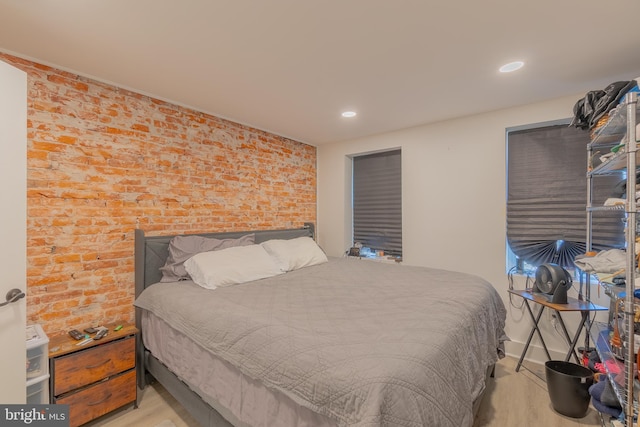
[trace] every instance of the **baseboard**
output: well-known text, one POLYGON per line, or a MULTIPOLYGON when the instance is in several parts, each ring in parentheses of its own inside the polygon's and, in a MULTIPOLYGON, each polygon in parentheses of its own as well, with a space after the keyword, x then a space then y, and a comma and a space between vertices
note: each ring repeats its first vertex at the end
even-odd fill
MULTIPOLYGON (((524 361, 543 365, 548 359, 543 347, 532 344, 531 343, 525 356, 524 361)), ((505 343, 505 354, 518 360, 520 359, 525 343, 521 342, 509 341, 505 343)), ((549 349, 549 353, 551 357, 551 360, 564 360, 566 357, 566 351, 568 350, 561 351, 549 349)), ((576 362, 572 357, 571 361, 576 362)))

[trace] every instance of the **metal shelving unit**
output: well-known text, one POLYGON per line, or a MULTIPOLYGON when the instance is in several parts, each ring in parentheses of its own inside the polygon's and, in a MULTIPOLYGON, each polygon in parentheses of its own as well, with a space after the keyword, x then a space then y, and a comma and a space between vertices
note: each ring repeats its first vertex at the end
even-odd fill
MULTIPOLYGON (((613 366, 623 374, 608 370, 608 375, 624 411, 626 427, 634 427, 634 419, 637 412, 636 403, 637 399, 634 394, 635 377, 634 328, 635 303, 634 299, 636 260, 635 250, 636 242, 636 218, 637 214, 636 195, 636 184, 637 166, 640 161, 637 145, 636 124, 639 115, 637 93, 632 92, 625 95, 624 102, 610 112, 608 122, 594 133, 592 141, 588 146, 587 200, 587 251, 592 251, 592 219, 595 211, 612 209, 592 206, 592 181, 594 177, 616 173, 626 173, 627 187, 626 200, 624 206, 626 217, 625 239, 626 243, 626 268, 624 309, 622 315, 624 325, 623 362, 614 357, 610 343, 609 328, 595 327, 591 331, 595 341, 595 346, 602 360, 617 360, 613 366), (609 160, 595 167, 591 167, 595 149, 612 146, 623 142, 623 147, 609 160)), ((589 291, 589 284, 587 283, 587 294, 589 291)))

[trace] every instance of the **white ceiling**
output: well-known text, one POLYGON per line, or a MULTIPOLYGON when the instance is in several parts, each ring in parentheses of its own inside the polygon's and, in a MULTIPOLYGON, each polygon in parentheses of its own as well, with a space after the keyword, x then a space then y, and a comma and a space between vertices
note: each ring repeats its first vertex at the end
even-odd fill
POLYGON ((361 137, 436 121, 545 100, 603 88, 611 82, 640 77, 640 0, 491 0, 481 1, 379 0, 0 0, 0 50, 7 52, 305 142, 316 145, 361 137), (525 69, 502 76, 497 67, 514 60, 526 61, 525 69), (339 114, 347 109, 359 112, 355 119, 344 119, 339 114))

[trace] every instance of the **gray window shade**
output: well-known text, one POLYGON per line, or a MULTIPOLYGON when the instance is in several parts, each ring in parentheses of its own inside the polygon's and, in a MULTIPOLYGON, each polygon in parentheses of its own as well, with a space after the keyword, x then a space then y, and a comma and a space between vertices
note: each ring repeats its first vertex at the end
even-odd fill
MULTIPOLYGON (((547 262, 554 262, 566 267, 573 267, 574 256, 584 253, 586 248, 587 158, 586 146, 589 141, 588 132, 564 125, 557 125, 508 133, 507 161, 508 165, 507 220, 507 235, 509 246, 518 257, 531 264, 538 265, 547 262)), ((599 250, 624 247, 624 236, 623 211, 594 213, 592 250, 599 250)), ((593 206, 602 205, 607 198, 615 196, 614 187, 622 181, 621 175, 593 178, 593 206)))
POLYGON ((353 162, 353 226, 354 242, 360 242, 363 246, 378 250, 382 250, 391 255, 402 256, 402 243, 401 150, 390 151, 354 157, 353 162))

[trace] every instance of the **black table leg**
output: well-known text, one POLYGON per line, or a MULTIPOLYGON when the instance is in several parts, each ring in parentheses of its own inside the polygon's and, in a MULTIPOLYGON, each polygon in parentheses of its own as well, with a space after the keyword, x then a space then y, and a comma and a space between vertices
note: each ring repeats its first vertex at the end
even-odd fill
POLYGON ((541 306, 539 311, 535 317, 527 300, 523 300, 533 322, 533 326, 531 330, 520 358, 516 367, 516 372, 518 372, 521 366, 528 349, 533 336, 537 332, 539 339, 540 339, 547 356, 548 360, 552 359, 538 326, 539 321, 544 311, 545 306, 541 306))
MULTIPOLYGON (((575 334, 573 340, 570 341, 570 347, 564 360, 568 362, 572 354, 579 365, 581 363, 580 359, 575 351, 575 347, 579 338, 580 333, 583 329, 588 316, 588 312, 581 312, 582 318, 577 329, 575 334)), ((561 316, 559 312, 557 312, 558 318, 568 341, 570 340, 568 333, 561 316)))

